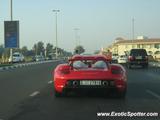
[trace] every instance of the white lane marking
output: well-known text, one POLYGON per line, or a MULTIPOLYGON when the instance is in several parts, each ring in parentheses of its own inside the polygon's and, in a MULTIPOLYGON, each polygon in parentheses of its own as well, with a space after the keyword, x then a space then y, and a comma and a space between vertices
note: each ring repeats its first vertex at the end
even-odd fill
POLYGON ((146 92, 153 96, 159 100, 160 100, 160 95, 159 95, 156 93, 150 90, 146 90, 146 92))
POLYGON ((52 84, 53 82, 54 81, 49 81, 48 84, 52 84))
POLYGON ((28 96, 33 97, 39 94, 41 92, 38 91, 36 91, 34 92, 28 96))

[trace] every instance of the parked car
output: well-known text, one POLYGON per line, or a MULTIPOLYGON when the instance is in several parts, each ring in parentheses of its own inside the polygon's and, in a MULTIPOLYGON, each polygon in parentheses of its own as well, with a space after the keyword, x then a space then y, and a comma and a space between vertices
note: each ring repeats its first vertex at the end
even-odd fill
POLYGON ((117 64, 110 64, 107 60, 105 56, 100 55, 86 56, 80 55, 76 55, 72 57, 69 60, 68 64, 61 64, 57 66, 53 72, 54 92, 56 97, 58 97, 64 95, 68 92, 71 91, 82 90, 86 91, 90 89, 90 90, 94 90, 101 91, 105 93, 108 91, 112 92, 116 92, 119 97, 125 97, 126 92, 127 88, 127 78, 125 69, 121 65, 117 64))
POLYGON ((119 55, 118 59, 118 63, 121 64, 125 64, 127 61, 127 56, 125 55, 119 55))
POLYGON ((23 54, 19 53, 20 52, 15 52, 15 54, 14 52, 12 56, 10 56, 9 61, 10 62, 16 63, 20 62, 24 62, 25 60, 23 54))
POLYGON ((160 61, 160 51, 156 51, 154 54, 154 58, 156 61, 160 61))
POLYGON ((112 63, 117 63, 118 61, 118 54, 112 54, 112 63))
POLYGON ((34 62, 35 61, 44 61, 45 60, 44 56, 40 55, 37 55, 32 58, 34 62))
POLYGON ((155 60, 153 56, 154 55, 148 55, 148 61, 154 61, 155 60))
POLYGON ((129 54, 128 58, 127 63, 128 68, 130 68, 134 65, 140 65, 144 68, 147 68, 148 66, 148 57, 147 53, 145 49, 131 49, 129 53, 129 54))

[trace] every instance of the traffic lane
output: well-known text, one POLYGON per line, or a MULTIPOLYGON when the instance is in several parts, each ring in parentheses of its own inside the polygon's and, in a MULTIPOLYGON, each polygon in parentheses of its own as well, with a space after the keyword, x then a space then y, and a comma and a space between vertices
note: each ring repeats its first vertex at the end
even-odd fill
MULTIPOLYGON (((32 120, 36 119, 41 120, 47 120, 54 119, 65 120, 63 119, 75 120, 75 119, 79 120, 83 119, 84 120, 93 119, 91 120, 104 119, 115 119, 111 117, 97 117, 97 112, 108 112, 117 111, 122 112, 124 111, 129 112, 127 111, 136 112, 159 112, 160 110, 160 100, 155 97, 154 97, 146 91, 148 85, 149 87, 150 83, 144 81, 151 81, 149 77, 147 76, 146 75, 146 71, 143 69, 134 69, 128 70, 127 68, 128 74, 128 91, 126 97, 126 99, 119 99, 112 97, 104 97, 100 95, 96 95, 92 96, 88 95, 82 96, 72 96, 68 97, 56 98, 54 97, 53 84, 49 84, 46 88, 42 89, 40 93, 36 96, 27 100, 20 104, 16 106, 16 112, 11 112, 10 116, 10 120, 28 120, 28 119, 32 120)), ((147 119, 150 120, 156 120, 160 119, 160 118, 151 117, 147 119)), ((140 120, 144 120, 144 117, 140 118, 133 118, 131 119, 140 120)), ((129 119, 130 118, 125 117, 123 118, 116 118, 116 119, 129 119)))
POLYGON ((160 72, 160 68, 158 67, 149 67, 148 69, 136 68, 131 69, 127 69, 127 70, 129 73, 133 72, 136 74, 130 74, 129 76, 129 81, 128 82, 136 83, 140 83, 144 85, 142 86, 145 86, 146 91, 149 93, 154 92, 156 94, 158 95, 156 96, 160 96, 160 87, 159 89, 160 83, 160 78, 159 76, 160 72), (135 77, 133 76, 137 76, 137 78, 135 77), (130 80, 131 79, 133 78, 133 80, 130 80), (142 77, 145 76, 144 78, 142 77))
POLYGON ((13 106, 29 96, 31 94, 36 91, 38 91, 47 85, 47 81, 50 81, 52 78, 51 73, 52 75, 52 70, 61 62, 56 62, 52 63, 48 63, 35 65, 19 68, 8 70, 1 72, 0 73, 0 99, 0 117, 5 116, 5 113, 13 106))
MULTIPOLYGON (((143 101, 139 100, 138 102, 134 100, 131 101, 131 100, 127 95, 127 100, 118 99, 112 98, 102 98, 104 97, 98 95, 96 96, 81 96, 75 97, 77 96, 59 98, 55 98, 53 95, 53 86, 48 86, 47 88, 42 91, 40 95, 38 95, 35 97, 25 101, 21 105, 17 106, 17 115, 12 113, 12 117, 9 118, 9 120, 32 120, 36 119, 41 120, 49 120, 53 119, 64 120, 64 119, 71 120, 76 120, 74 119, 81 120, 86 120, 90 119, 94 120, 101 119, 114 119, 116 118, 106 117, 97 117, 97 112, 108 112, 117 111, 115 112, 121 111, 119 112, 126 111, 144 112, 147 111, 148 113, 147 107, 152 113, 153 111, 153 105, 145 106, 149 104, 143 101), (136 107, 140 105, 144 109, 141 111, 140 107, 136 107)), ((151 120, 156 118, 149 118, 149 120, 151 120)), ((156 109, 159 109, 158 105, 156 109)), ((158 120, 158 118, 157 117, 156 120, 158 120)), ((123 120, 125 119, 124 117, 123 120)), ((138 120, 140 119, 139 117, 138 120)))

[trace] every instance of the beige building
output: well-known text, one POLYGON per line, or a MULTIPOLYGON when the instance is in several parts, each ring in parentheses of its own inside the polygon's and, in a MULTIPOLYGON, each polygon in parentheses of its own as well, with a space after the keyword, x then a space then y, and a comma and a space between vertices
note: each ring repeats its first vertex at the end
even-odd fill
POLYGON ((147 39, 140 39, 130 40, 116 39, 115 41, 110 48, 113 55, 114 54, 123 55, 128 53, 131 49, 136 48, 141 48, 146 49, 146 50, 148 54, 148 55, 152 55, 154 58, 158 58, 156 57, 160 58, 160 38, 158 39, 149 39, 145 38, 147 39))

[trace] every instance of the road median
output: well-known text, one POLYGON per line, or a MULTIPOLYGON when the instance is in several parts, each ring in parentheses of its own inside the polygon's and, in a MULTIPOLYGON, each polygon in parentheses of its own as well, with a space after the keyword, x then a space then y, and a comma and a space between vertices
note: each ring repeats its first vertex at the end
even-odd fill
POLYGON ((39 64, 43 64, 53 62, 57 62, 62 60, 47 60, 49 61, 44 61, 34 62, 22 63, 8 64, 1 64, 0 67, 0 71, 12 69, 17 68, 28 66, 39 64))

